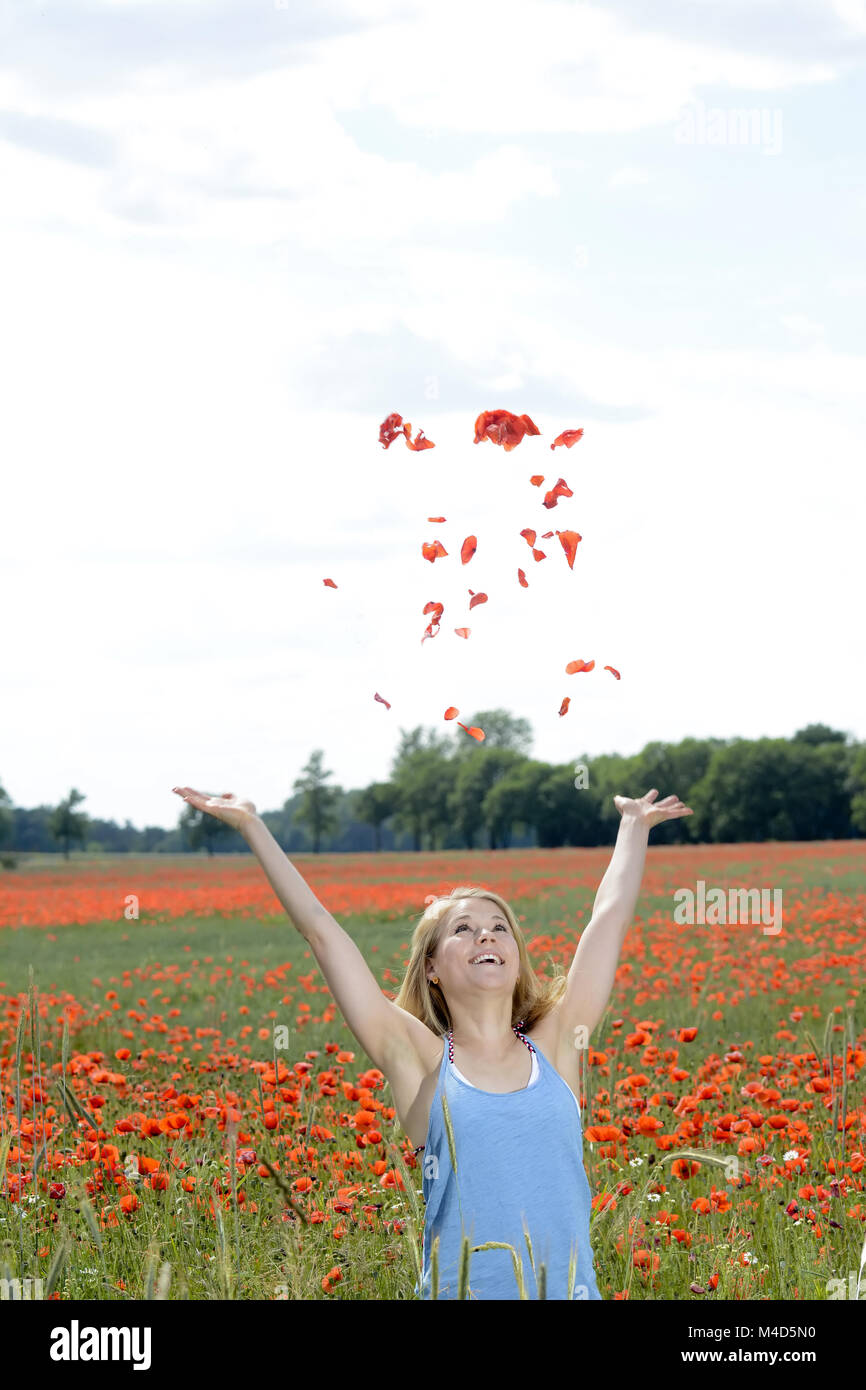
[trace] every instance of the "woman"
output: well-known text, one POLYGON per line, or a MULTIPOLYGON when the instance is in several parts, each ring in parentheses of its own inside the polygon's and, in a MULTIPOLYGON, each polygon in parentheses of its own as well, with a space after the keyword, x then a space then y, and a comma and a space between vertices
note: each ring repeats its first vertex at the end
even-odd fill
POLYGON ((408 968, 396 1001, 387 1000, 356 944, 319 901, 275 841, 252 804, 229 793, 217 798, 182 786, 175 793, 239 830, 254 852, 291 920, 307 941, 354 1037, 390 1083, 397 1115, 422 1160, 425 1221, 420 1295, 432 1296, 434 1244, 437 1258, 437 1298, 457 1298, 462 1237, 470 1239, 469 1296, 484 1300, 519 1298, 518 1269, 529 1297, 599 1299, 589 1239, 590 1194, 582 1160, 582 1134, 577 1090, 579 1058, 608 1003, 624 936, 636 905, 651 826, 693 812, 673 795, 658 803, 655 788, 640 799, 613 797, 621 818, 616 845, 567 975, 541 981, 530 967, 523 935, 512 910, 497 893, 462 887, 431 903, 414 930, 408 968))

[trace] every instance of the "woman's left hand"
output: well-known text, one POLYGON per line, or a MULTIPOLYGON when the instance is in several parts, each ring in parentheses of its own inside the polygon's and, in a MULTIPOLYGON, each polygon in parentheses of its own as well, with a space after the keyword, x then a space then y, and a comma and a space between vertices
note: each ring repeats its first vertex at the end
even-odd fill
POLYGON ((634 799, 618 795, 613 798, 617 808, 623 818, 632 817, 642 822, 648 829, 663 821, 693 814, 692 808, 686 807, 674 794, 655 804, 658 793, 657 789, 652 789, 639 799, 634 799))

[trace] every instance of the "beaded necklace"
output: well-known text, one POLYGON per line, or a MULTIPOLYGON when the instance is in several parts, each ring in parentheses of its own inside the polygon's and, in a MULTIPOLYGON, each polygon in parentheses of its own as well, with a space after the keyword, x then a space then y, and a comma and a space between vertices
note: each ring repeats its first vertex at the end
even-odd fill
MULTIPOLYGON (((519 1023, 511 1025, 516 1036, 525 1044, 532 1054, 536 1054, 536 1050, 533 1045, 529 1040, 520 1030, 524 1021, 522 1018, 519 1023)), ((447 1035, 448 1042, 449 1060, 454 1065, 453 1029, 447 1035)), ((425 1147, 424 1143, 413 1150, 413 1154, 418 1155, 425 1147)))

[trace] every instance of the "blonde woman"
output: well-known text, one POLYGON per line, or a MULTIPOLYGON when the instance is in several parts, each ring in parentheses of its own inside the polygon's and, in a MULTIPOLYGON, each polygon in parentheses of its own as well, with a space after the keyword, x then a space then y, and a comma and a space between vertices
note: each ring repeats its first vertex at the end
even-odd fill
MULTIPOLYGON (((457 1297, 461 1240, 466 1235, 471 1248, 495 1243, 515 1250, 529 1298, 599 1299, 589 1235, 590 1194, 582 1157, 582 1132, 577 1085, 579 1056, 606 1009, 624 937, 638 898, 650 828, 660 822, 693 813, 675 795, 658 802, 655 788, 639 799, 614 797, 621 819, 614 852, 567 974, 544 980, 534 975, 517 918, 503 897, 482 888, 460 887, 430 903, 413 931, 408 967, 396 1001, 387 1000, 355 942, 320 902, 276 842, 250 802, 228 793, 216 798, 184 786, 172 789, 195 807, 227 822, 242 834, 258 858, 280 902, 311 949, 354 1037, 390 1083, 397 1116, 421 1160, 425 1216, 420 1297, 431 1297, 433 1245, 437 1241, 438 1298, 457 1297), (444 1097, 450 1119, 456 1165, 452 1163, 444 1097)), ((470 1296, 482 1300, 519 1298, 514 1257, 508 1248, 473 1249, 469 1273, 470 1296)))

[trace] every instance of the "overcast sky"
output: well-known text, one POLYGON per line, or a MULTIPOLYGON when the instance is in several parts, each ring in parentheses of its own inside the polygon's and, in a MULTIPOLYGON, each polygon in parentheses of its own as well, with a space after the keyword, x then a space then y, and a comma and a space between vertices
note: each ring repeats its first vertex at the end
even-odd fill
POLYGON ((344 789, 387 777, 401 730, 423 725, 466 738, 443 714, 502 707, 532 723, 535 756, 556 762, 688 736, 784 736, 820 720, 864 738, 864 347, 866 204, 865 0, 608 0, 602 5, 504 0, 146 0, 21 0, 0 10, 0 371, 2 375, 2 782, 17 805, 53 804, 75 784, 90 815, 170 826, 180 814, 174 783, 248 795, 263 810, 280 805, 315 747, 344 789), (510 452, 472 439, 476 414, 497 407, 531 415, 542 432, 510 452), (396 410, 437 444, 425 452, 378 445, 378 424, 396 410), (573 571, 554 536, 536 563, 519 531, 579 531, 573 571), (429 599, 446 604, 438 636, 421 644, 429 599), (541 497, 562 475, 575 493, 547 511, 541 497), (584 428, 574 449, 548 447, 560 430, 584 428), (438 537, 450 554, 429 564, 420 545, 438 537), (593 673, 566 676, 567 662, 595 659, 593 673), (467 534, 479 537, 475 559, 459 563, 467 534), (469 612, 469 588, 490 598, 469 612))

